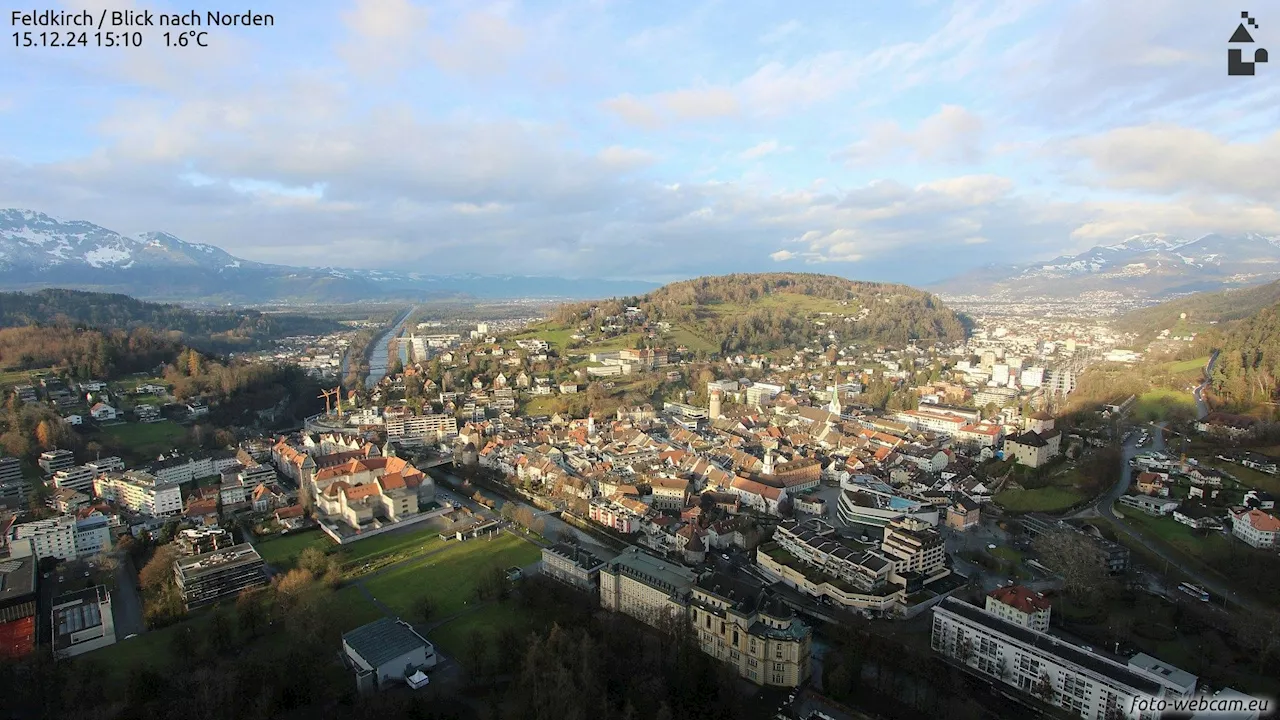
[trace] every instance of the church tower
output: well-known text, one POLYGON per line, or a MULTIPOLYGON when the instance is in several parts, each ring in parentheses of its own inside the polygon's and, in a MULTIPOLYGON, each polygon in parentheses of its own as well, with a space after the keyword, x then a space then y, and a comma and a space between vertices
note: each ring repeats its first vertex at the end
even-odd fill
POLYGON ((842 414, 842 407, 839 398, 838 386, 836 386, 831 388, 832 392, 832 398, 827 408, 829 412, 838 416, 842 414))

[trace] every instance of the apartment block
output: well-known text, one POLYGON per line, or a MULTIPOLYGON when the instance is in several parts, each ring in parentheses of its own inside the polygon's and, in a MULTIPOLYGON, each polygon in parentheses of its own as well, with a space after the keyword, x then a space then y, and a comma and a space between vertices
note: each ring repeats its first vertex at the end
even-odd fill
POLYGON ((183 508, 180 486, 177 482, 166 481, 144 472, 131 470, 123 472, 102 475, 94 480, 94 490, 98 496, 135 512, 156 517, 161 517, 181 513, 183 508))
POLYGON ((55 557, 61 560, 72 560, 78 556, 76 548, 76 518, 72 516, 61 516, 53 518, 14 525, 9 530, 8 539, 16 555, 24 545, 15 541, 30 540, 30 548, 37 558, 55 557))
POLYGON ((1035 631, 953 598, 948 598, 933 609, 932 646, 934 650, 977 673, 1010 686, 1086 719, 1127 718, 1131 720, 1155 720, 1159 712, 1131 712, 1133 698, 1142 697, 1169 698, 1185 696, 1188 685, 1182 675, 1167 675, 1133 664, 1126 665, 1044 633, 1035 631))
POLYGON ((175 562, 175 575, 178 587, 182 594, 187 611, 211 604, 228 597, 234 597, 244 590, 267 584, 264 561, 250 543, 244 543, 221 550, 180 559, 175 562))
POLYGON ((75 465, 74 454, 68 450, 57 449, 41 453, 37 462, 47 475, 51 476, 55 473, 60 470, 71 468, 75 465))

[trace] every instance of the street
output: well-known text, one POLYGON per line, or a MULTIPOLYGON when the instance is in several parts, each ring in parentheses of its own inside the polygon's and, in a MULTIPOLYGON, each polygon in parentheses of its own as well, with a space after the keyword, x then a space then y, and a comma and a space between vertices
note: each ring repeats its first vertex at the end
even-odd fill
POLYGON ((115 589, 112 595, 112 611, 117 639, 122 640, 130 635, 141 634, 146 630, 143 618, 142 602, 138 590, 137 574, 131 557, 125 552, 116 552, 117 566, 115 570, 115 589))
POLYGON ((1194 389, 1193 393, 1197 406, 1197 419, 1203 419, 1209 412, 1207 404, 1203 398, 1203 390, 1210 384, 1215 363, 1218 358, 1219 351, 1215 350, 1212 354, 1205 370, 1203 382, 1194 389))
MULTIPOLYGON (((1114 505, 1118 498, 1125 493, 1131 482, 1132 470, 1129 461, 1140 452, 1136 437, 1123 445, 1121 476, 1116 484, 1092 509, 1110 520, 1117 531, 1123 533, 1171 566, 1175 566, 1196 584, 1217 595, 1239 606, 1252 611, 1260 611, 1263 606, 1230 590, 1225 584, 1186 565, 1182 559, 1160 544, 1152 542, 1123 522, 1114 512, 1114 505)), ((1164 423, 1151 425, 1151 450, 1165 452, 1164 423)))

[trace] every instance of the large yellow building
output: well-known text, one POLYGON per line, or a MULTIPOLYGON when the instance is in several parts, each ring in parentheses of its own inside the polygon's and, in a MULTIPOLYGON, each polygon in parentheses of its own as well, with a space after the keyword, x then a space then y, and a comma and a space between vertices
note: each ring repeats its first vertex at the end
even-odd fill
POLYGON ((672 620, 690 622, 703 651, 735 668, 741 676, 759 685, 794 687, 806 680, 810 673, 811 629, 797 618, 786 606, 770 596, 763 585, 753 580, 714 573, 701 577, 682 565, 654 557, 632 546, 599 571, 601 605, 608 610, 623 612, 653 626, 672 620))
POLYGON ((781 601, 769 596, 762 584, 716 572, 702 579, 693 587, 689 605, 691 617, 702 651, 735 667, 740 676, 760 685, 795 687, 809 678, 810 670, 811 630, 781 601))

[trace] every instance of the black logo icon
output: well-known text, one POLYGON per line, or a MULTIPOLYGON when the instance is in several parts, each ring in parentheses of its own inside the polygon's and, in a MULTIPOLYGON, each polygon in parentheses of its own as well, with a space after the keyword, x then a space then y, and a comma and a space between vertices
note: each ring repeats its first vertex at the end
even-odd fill
MULTIPOLYGON (((1266 63, 1268 59, 1268 53, 1266 49, 1258 48, 1254 50, 1252 63, 1243 60, 1243 48, 1228 48, 1228 76, 1255 76, 1255 65, 1259 63, 1266 63)), ((1246 28, 1246 23, 1255 29, 1259 29, 1256 20, 1249 16, 1248 12, 1242 12, 1241 16, 1246 22, 1240 23, 1228 43, 1253 44, 1254 39, 1246 28)))

